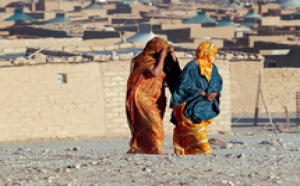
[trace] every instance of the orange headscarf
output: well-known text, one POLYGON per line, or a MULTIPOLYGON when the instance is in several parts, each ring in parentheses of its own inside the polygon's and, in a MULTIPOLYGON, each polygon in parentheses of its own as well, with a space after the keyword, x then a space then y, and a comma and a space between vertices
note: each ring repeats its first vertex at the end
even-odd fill
POLYGON ((212 69, 213 65, 212 63, 216 57, 218 51, 217 46, 207 41, 204 42, 200 43, 196 51, 196 61, 199 67, 202 76, 203 74, 209 82, 211 78, 212 69))
POLYGON ((159 55, 160 51, 163 49, 167 49, 169 46, 168 42, 163 39, 159 37, 155 37, 149 41, 148 42, 145 47, 142 53, 132 59, 132 62, 134 65, 133 73, 138 74, 143 73, 143 71, 147 68, 151 67, 151 66, 155 65, 156 61, 156 56, 154 55, 159 55))

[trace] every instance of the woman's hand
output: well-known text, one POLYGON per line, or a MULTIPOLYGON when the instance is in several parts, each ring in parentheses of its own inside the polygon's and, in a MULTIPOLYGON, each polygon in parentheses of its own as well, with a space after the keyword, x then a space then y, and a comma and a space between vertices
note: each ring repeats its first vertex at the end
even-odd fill
POLYGON ((200 96, 205 97, 206 95, 206 94, 203 90, 201 93, 200 91, 200 96))
POLYGON ((174 52, 174 46, 173 45, 169 45, 169 51, 170 53, 174 52))
POLYGON ((214 99, 216 99, 214 98, 218 95, 217 94, 216 92, 211 92, 213 93, 208 94, 206 98, 207 100, 212 101, 214 99))
POLYGON ((169 50, 168 51, 172 58, 174 62, 177 62, 177 58, 174 52, 174 46, 173 45, 169 45, 169 50))
POLYGON ((168 52, 167 49, 162 49, 160 53, 160 57, 159 60, 165 60, 166 57, 168 52))

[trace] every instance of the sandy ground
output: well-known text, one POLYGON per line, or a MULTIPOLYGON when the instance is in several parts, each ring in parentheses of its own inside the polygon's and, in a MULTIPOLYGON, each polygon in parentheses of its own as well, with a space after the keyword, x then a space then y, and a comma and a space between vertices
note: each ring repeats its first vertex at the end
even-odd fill
POLYGON ((165 155, 128 155, 124 153, 128 150, 128 138, 71 139, 27 142, 12 142, 0 143, 0 185, 18 185, 27 186, 41 185, 58 186, 62 185, 69 186, 101 186, 121 186, 148 185, 153 186, 168 185, 202 185, 213 186, 223 185, 264 186, 271 185, 298 186, 300 182, 300 134, 297 126, 294 132, 277 134, 260 127, 233 127, 233 133, 229 135, 210 135, 209 138, 214 138, 227 142, 226 146, 212 146, 215 156, 192 155, 186 156, 177 156, 172 153, 172 140, 170 136, 165 137, 165 155))

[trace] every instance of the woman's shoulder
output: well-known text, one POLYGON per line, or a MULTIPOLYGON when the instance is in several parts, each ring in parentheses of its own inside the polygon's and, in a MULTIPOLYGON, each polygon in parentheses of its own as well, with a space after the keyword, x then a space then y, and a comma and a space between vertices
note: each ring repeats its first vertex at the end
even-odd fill
POLYGON ((218 71, 218 68, 216 64, 212 63, 213 67, 212 68, 213 71, 218 71))
POLYGON ((194 60, 193 60, 189 62, 185 65, 184 69, 189 70, 189 69, 193 69, 193 68, 197 67, 196 61, 194 60))

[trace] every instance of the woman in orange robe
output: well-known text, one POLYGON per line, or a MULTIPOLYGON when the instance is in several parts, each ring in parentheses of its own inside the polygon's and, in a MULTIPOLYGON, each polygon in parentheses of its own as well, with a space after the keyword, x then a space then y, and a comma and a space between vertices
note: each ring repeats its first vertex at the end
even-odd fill
POLYGON ((166 105, 166 99, 164 91, 164 84, 166 76, 165 72, 163 71, 165 58, 168 55, 170 47, 166 41, 159 37, 155 37, 147 43, 141 54, 133 58, 132 63, 132 70, 127 82, 127 89, 126 110, 128 122, 131 132, 130 148, 128 152, 134 154, 138 153, 145 154, 163 154, 163 117, 166 105))

